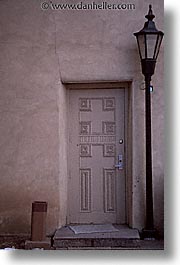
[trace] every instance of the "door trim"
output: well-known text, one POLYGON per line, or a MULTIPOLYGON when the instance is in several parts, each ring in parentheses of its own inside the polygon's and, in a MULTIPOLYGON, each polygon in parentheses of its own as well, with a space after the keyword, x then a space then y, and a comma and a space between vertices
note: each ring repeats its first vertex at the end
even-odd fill
POLYGON ((127 88, 128 85, 128 88, 132 81, 122 81, 124 82, 118 81, 86 81, 88 82, 85 81, 81 82, 65 82, 63 83, 67 89, 92 89, 103 88, 101 89, 110 88, 127 88))
MULTIPOLYGON (((68 105, 67 114, 67 132, 68 138, 67 136, 68 141, 67 146, 67 154, 69 158, 69 150, 68 146, 69 146, 69 100, 70 93, 69 92, 70 90, 93 89, 111 89, 116 88, 121 89, 121 88, 125 89, 125 100, 124 104, 125 108, 124 112, 124 116, 125 146, 125 216, 126 224, 127 224, 131 223, 132 215, 132 123, 131 121, 132 117, 131 110, 132 108, 131 103, 132 105, 131 98, 131 92, 130 88, 131 88, 132 81, 128 80, 129 81, 94 81, 88 82, 90 81, 84 82, 86 81, 80 82, 65 82, 63 83, 65 86, 67 90, 67 107, 68 105)), ((69 202, 67 199, 67 214, 66 219, 68 225, 69 207, 69 202)), ((69 175, 69 162, 70 162, 67 158, 67 167, 68 177, 69 175)), ((68 186, 68 181, 67 180, 67 184, 68 186)), ((67 192, 68 192, 68 187, 67 188, 67 192)), ((68 198, 68 194, 67 193, 67 198, 68 198)))

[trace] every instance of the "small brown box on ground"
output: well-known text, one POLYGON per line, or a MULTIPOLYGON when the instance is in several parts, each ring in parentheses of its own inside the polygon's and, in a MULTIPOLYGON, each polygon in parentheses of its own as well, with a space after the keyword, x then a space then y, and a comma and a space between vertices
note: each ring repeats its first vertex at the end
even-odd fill
POLYGON ((46 239, 46 225, 47 207, 47 202, 44 202, 36 201, 32 203, 32 211, 31 228, 31 240, 34 241, 45 241, 46 239))

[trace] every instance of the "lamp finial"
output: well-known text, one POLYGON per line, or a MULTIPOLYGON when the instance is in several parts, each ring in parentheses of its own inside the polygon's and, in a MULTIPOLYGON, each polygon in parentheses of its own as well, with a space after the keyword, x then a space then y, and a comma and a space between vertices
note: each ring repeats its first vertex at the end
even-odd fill
POLYGON ((147 15, 144 17, 148 19, 148 21, 152 21, 155 17, 155 15, 154 15, 152 10, 152 6, 153 5, 149 4, 149 11, 147 15))

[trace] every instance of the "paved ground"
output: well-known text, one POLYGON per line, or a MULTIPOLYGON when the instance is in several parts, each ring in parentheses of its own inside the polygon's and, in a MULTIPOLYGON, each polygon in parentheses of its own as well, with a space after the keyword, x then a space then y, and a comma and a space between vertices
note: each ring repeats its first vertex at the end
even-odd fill
MULTIPOLYGON (((70 247, 58 249, 59 248, 53 248, 53 247, 49 250, 56 250, 60 251, 69 250, 95 250, 99 251, 104 250, 143 250, 164 250, 164 241, 162 240, 147 241, 143 240, 139 240, 138 245, 134 245, 134 247, 130 247, 124 243, 124 247, 70 247)), ((23 242, 22 239, 21 239, 18 244, 17 239, 15 243, 11 240, 10 242, 7 241, 0 244, 0 249, 12 248, 12 247, 16 249, 20 249, 24 250, 25 248, 25 239, 23 242)))
POLYGON ((16 249, 24 249, 25 243, 25 241, 29 239, 29 236, 27 235, 0 235, 0 249, 8 248, 12 248, 12 247, 16 249))
MULTIPOLYGON (((119 232, 98 233, 82 234, 76 234, 68 227, 63 227, 57 230, 55 234, 51 239, 51 244, 49 244, 49 250, 164 250, 164 240, 141 240, 139 236, 138 230, 134 229, 131 229, 126 226, 116 226, 119 230, 119 232)), ((17 235, 1 236, 0 234, 0 249, 10 248, 21 249, 25 249, 25 242, 31 238, 27 235, 17 235)), ((36 247, 39 245, 35 243, 36 247)))

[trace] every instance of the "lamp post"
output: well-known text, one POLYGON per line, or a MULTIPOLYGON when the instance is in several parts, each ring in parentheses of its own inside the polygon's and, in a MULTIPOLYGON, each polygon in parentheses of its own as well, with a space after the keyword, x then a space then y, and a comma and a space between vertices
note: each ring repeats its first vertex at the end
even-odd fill
POLYGON ((156 62, 159 52, 164 33, 158 30, 157 29, 153 20, 155 16, 152 11, 152 7, 153 6, 149 5, 149 10, 148 15, 144 16, 147 20, 144 25, 143 29, 138 32, 134 33, 137 39, 138 48, 141 61, 142 72, 145 77, 145 124, 146 130, 145 128, 146 136, 146 224, 143 230, 143 238, 155 238, 156 232, 154 228, 153 213, 153 197, 152 174, 152 159, 151 136, 151 103, 150 84, 152 75, 154 74, 156 62))

